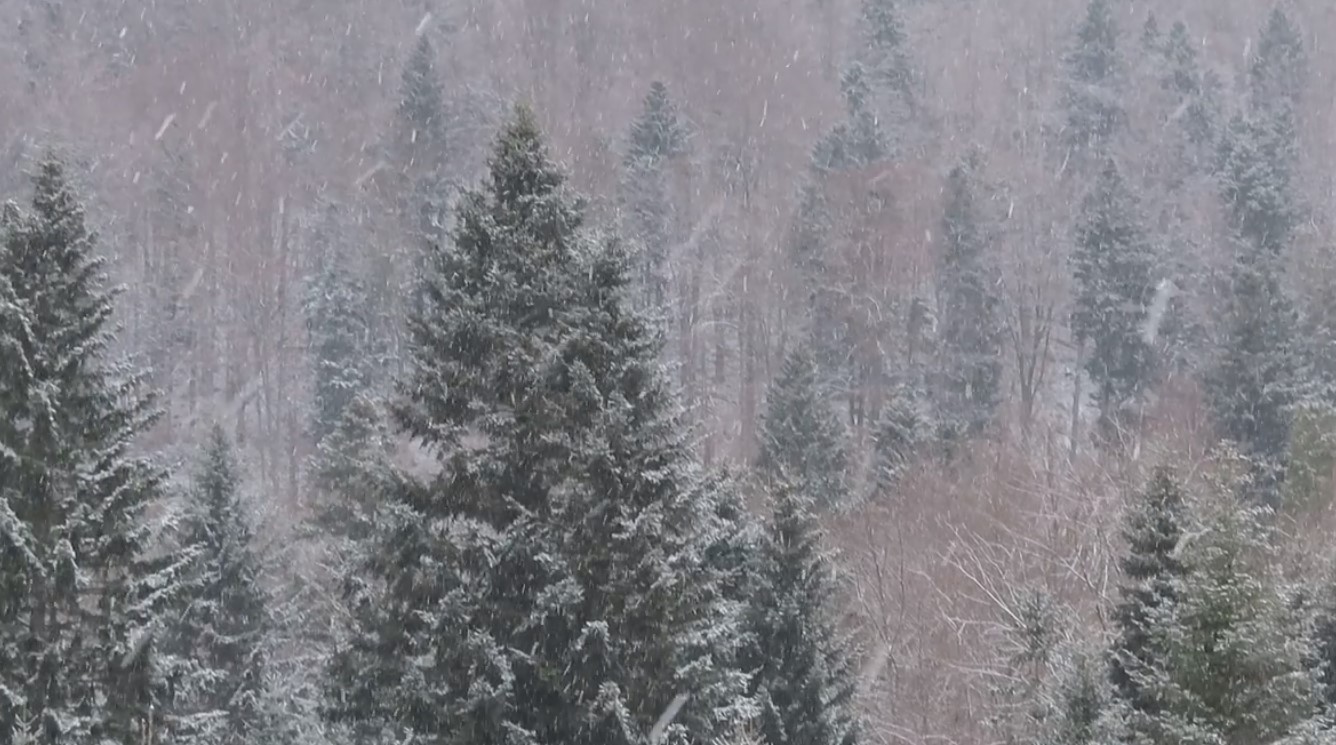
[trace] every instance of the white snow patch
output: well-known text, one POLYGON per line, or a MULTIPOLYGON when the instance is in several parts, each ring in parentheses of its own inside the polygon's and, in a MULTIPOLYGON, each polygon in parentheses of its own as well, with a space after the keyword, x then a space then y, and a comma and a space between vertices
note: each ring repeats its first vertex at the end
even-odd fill
POLYGON ((1160 282, 1147 314, 1142 330, 1143 341, 1149 345, 1155 343, 1165 314, 1167 312, 1169 303, 1178 290, 1177 286, 1172 279, 1166 278, 1160 282))
POLYGON ((420 21, 415 30, 415 36, 421 36, 425 31, 432 17, 432 13, 427 12, 420 21))
POLYGON ((383 161, 379 161, 357 178, 353 185, 360 187, 377 172, 382 169, 385 165, 383 161))
POLYGON ((211 101, 207 104, 205 111, 197 125, 197 129, 202 129, 207 125, 211 118, 217 105, 217 100, 211 101))
POLYGON ((649 734, 649 742, 653 745, 657 745, 661 740, 667 727, 669 726, 689 697, 687 693, 679 693, 672 701, 653 726, 649 734))
POLYGON ((182 301, 189 300, 194 294, 198 288, 204 274, 203 268, 198 268, 191 278, 181 290, 180 295, 182 301))
POLYGON ((155 141, 160 141, 176 117, 176 113, 171 113, 166 117, 155 135, 155 141))

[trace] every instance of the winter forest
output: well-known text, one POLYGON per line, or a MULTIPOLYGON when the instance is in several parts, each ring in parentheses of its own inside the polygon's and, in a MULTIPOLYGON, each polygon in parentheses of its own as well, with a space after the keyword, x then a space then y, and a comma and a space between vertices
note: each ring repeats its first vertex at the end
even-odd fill
POLYGON ((0 526, 0 745, 1247 745, 1336 743, 1336 150, 1336 3, 1312 0, 0 0, 0 526))

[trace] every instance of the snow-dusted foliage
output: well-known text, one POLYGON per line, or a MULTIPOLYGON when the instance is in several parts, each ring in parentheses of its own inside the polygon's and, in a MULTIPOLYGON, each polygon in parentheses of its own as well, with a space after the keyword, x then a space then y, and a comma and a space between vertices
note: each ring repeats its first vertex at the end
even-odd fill
POLYGON ((994 279, 996 271, 994 257, 990 255, 996 235, 988 215, 980 177, 983 164, 976 150, 967 156, 948 174, 943 226, 945 244, 938 284, 940 355, 940 383, 936 387, 938 415, 957 428, 969 432, 978 432, 990 422, 1000 398, 1001 387, 1002 321, 1001 302, 994 279))
POLYGON ((1089 0, 1085 16, 1076 31, 1076 38, 1066 58, 1066 79, 1064 83, 1064 97, 1067 119, 1064 135, 1074 154, 1080 157, 1103 152, 1125 119, 1124 105, 1121 98, 1124 81, 1124 65, 1118 50, 1118 31, 1113 4, 1108 0, 1089 0))
POLYGON ((132 442, 153 420, 154 410, 136 371, 110 358, 112 299, 84 212, 60 161, 50 156, 37 166, 31 207, 5 204, 0 250, 0 516, 0 742, 128 742, 141 730, 162 693, 154 653, 163 607, 177 589, 178 556, 150 559, 146 551, 154 529, 146 508, 160 496, 164 472, 132 452, 132 442))
MULTIPOLYGON (((376 319, 371 296, 364 281, 358 277, 340 237, 322 234, 327 243, 322 248, 319 271, 309 284, 304 307, 314 370, 314 402, 312 424, 314 438, 318 443, 334 430, 350 402, 360 394, 373 390, 376 375, 385 371, 386 344, 376 339, 376 319)), ((326 209, 335 213, 340 207, 330 204, 326 209)))
POLYGON ((253 545, 253 531, 241 501, 238 472, 231 446, 221 428, 214 428, 200 458, 182 530, 182 541, 194 558, 181 578, 181 589, 160 647, 169 695, 163 721, 170 727, 174 742, 215 745, 259 742, 266 734, 264 713, 265 673, 263 646, 268 629, 267 597, 260 585, 260 560, 253 545))
POLYGON ((1071 325, 1078 342, 1088 346, 1084 366, 1094 384, 1102 421, 1111 425, 1119 406, 1139 395, 1150 381, 1153 364, 1150 348, 1143 339, 1143 327, 1154 296, 1154 253, 1144 232, 1133 196, 1115 163, 1108 159, 1084 202, 1076 231, 1072 263, 1076 294, 1071 325))
POLYGON ((1217 487, 1192 501, 1175 558, 1181 562, 1181 574, 1170 582, 1173 596, 1163 595, 1155 606, 1145 606, 1146 644, 1140 663, 1125 670, 1145 697, 1139 707, 1124 699, 1112 711, 1120 729, 1139 742, 1167 743, 1276 742, 1304 731, 1319 713, 1317 685, 1309 662, 1315 656, 1307 632, 1306 610, 1295 602, 1275 559, 1276 549, 1268 534, 1268 510, 1241 502, 1231 489, 1217 487))
POLYGON ((627 303, 628 262, 617 242, 583 227, 584 202, 565 186, 529 111, 521 107, 495 143, 488 180, 460 203, 453 240, 436 248, 426 283, 426 304, 411 321, 413 360, 396 415, 404 431, 438 452, 443 471, 426 484, 404 479, 393 489, 378 515, 378 550, 365 571, 385 585, 384 598, 353 610, 357 629, 329 666, 332 720, 413 733, 418 742, 641 742, 662 710, 680 693, 690 697, 665 732, 667 742, 708 742, 749 711, 744 674, 733 665, 741 621, 726 565, 712 560, 739 530, 715 484, 698 474, 659 369, 657 335, 627 303))
POLYGON ((748 647, 742 661, 753 674, 751 689, 761 710, 757 729, 767 745, 854 745, 860 738, 854 698, 857 682, 848 643, 836 625, 834 612, 838 589, 830 561, 821 545, 821 534, 810 497, 778 480, 772 482, 774 505, 768 534, 760 553, 758 585, 748 612, 748 647))
POLYGON ((634 258, 635 273, 647 309, 661 311, 668 297, 668 251, 673 238, 674 208, 667 191, 666 170, 670 161, 688 153, 689 133, 663 83, 655 81, 644 99, 642 114, 632 125, 623 166, 623 189, 629 236, 639 243, 639 251, 634 258))
POLYGON ((824 509, 846 502, 849 492, 846 432, 833 410, 830 399, 818 378, 818 370, 808 345, 800 345, 789 354, 779 375, 772 385, 766 399, 766 412, 762 423, 759 468, 769 479, 790 482, 797 491, 824 509))

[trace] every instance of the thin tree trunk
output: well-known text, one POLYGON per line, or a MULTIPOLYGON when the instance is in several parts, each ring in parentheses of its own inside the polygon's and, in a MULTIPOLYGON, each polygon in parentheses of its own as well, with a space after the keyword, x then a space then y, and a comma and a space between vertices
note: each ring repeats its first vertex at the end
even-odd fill
POLYGON ((1080 414, 1083 392, 1083 367, 1085 343, 1083 339, 1078 341, 1076 363, 1074 373, 1074 390, 1071 410, 1070 457, 1074 460, 1077 454, 1080 429, 1080 414))

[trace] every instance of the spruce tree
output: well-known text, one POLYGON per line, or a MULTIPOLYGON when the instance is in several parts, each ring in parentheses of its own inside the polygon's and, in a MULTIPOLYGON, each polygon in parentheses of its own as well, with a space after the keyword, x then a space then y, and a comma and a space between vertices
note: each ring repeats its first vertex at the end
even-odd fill
POLYGON ((856 69, 864 76, 867 92, 862 96, 869 121, 878 121, 898 135, 917 104, 914 75, 906 48, 908 41, 897 0, 862 0, 857 30, 858 44, 851 70, 856 69))
POLYGON ((584 227, 584 206, 550 158, 530 111, 521 107, 494 146, 488 180, 461 201, 453 240, 435 246, 422 312, 412 316, 412 376, 403 383, 396 418, 402 430, 439 456, 441 472, 426 483, 402 478, 377 511, 378 542, 366 576, 384 587, 384 597, 355 609, 356 629, 329 667, 332 718, 411 732, 422 743, 638 743, 676 695, 690 696, 665 733, 667 743, 705 742, 727 730, 746 706, 745 677, 734 665, 740 619, 725 563, 711 562, 737 535, 734 504, 698 473, 657 361, 659 340, 641 315, 627 307, 628 262, 618 243, 584 227))
POLYGON ((112 293, 105 285, 104 262, 95 252, 96 241, 60 161, 50 156, 37 165, 31 209, 5 204, 0 260, 0 411, 0 610, 0 742, 130 742, 145 723, 155 702, 161 707, 154 650, 160 610, 174 592, 180 563, 174 554, 149 560, 154 529, 146 509, 161 497, 164 473, 147 459, 132 454, 133 442, 157 416, 138 372, 113 360, 112 293))
POLYGON ((213 427, 201 457, 185 521, 185 541, 196 557, 183 577, 179 608, 161 646, 171 662, 166 675, 172 698, 167 719, 177 742, 208 744, 254 742, 265 734, 264 700, 265 674, 263 647, 268 626, 265 595, 260 586, 260 563, 254 548, 252 530, 239 495, 240 480, 231 447, 221 427, 213 427))
POLYGON ((1066 80, 1064 93, 1067 121, 1064 136, 1078 155, 1091 151, 1101 152, 1123 121, 1125 114, 1121 103, 1122 63, 1117 46, 1118 30, 1109 0, 1089 0, 1085 16, 1077 28, 1075 42, 1066 59, 1066 80))
POLYGON ((1317 709, 1317 686, 1306 664, 1313 654, 1306 632, 1303 609, 1292 604, 1274 545, 1267 534, 1268 509, 1245 505, 1229 490, 1221 489, 1196 503, 1181 545, 1182 572, 1174 602, 1162 604, 1149 614, 1150 644, 1159 651, 1158 660, 1135 675, 1140 686, 1158 703, 1155 711, 1132 711, 1126 715, 1126 726, 1136 743, 1278 742, 1308 732, 1317 709))
POLYGON ((1252 484, 1257 496, 1274 504, 1279 500, 1295 405, 1299 400, 1303 361, 1295 334, 1298 316, 1280 284, 1283 263, 1302 214, 1291 184, 1298 159, 1295 113, 1304 57, 1297 35, 1281 11, 1272 13, 1250 70, 1253 106, 1247 114, 1234 117, 1222 141, 1218 170, 1221 192, 1236 241, 1236 257, 1216 363, 1206 376, 1205 386, 1220 434, 1240 444, 1257 466, 1252 484))
POLYGON ((799 492, 825 509, 838 504, 847 498, 845 434, 825 395, 811 351, 804 343, 789 354, 779 375, 769 390, 762 424, 759 464, 761 472, 771 479, 790 480, 799 492))
POLYGON ((1081 649, 1062 650, 1056 675, 1047 696, 1050 700, 1051 713, 1044 722, 1040 745, 1088 745, 1103 741, 1103 718, 1108 702, 1108 692, 1097 657, 1081 649))
POLYGON ((644 253, 637 265, 648 308, 660 309, 667 300, 667 279, 664 275, 667 264, 667 253, 672 236, 673 209, 667 193, 664 170, 667 161, 686 154, 688 142, 688 133, 663 83, 655 81, 644 101, 643 111, 632 127, 626 156, 624 160, 624 192, 631 236, 641 242, 644 253))
POLYGON ((400 91, 400 100, 397 110, 397 128, 393 144, 400 167, 417 174, 429 173, 439 167, 445 155, 447 126, 444 97, 435 66, 435 51, 428 34, 421 34, 404 67, 400 91))
POLYGON ((312 280, 306 294, 304 308, 314 371, 314 406, 312 421, 314 439, 318 442, 326 437, 337 425, 350 401, 372 388, 374 375, 382 370, 383 346, 375 341, 374 318, 370 295, 363 281, 357 277, 337 236, 330 236, 321 260, 318 274, 312 280))
POLYGON ((1197 46, 1191 38, 1187 27, 1181 20, 1171 27, 1162 52, 1166 68, 1161 84, 1173 95, 1171 117, 1175 119, 1187 142, 1190 162, 1193 167, 1205 167, 1213 163, 1215 143, 1222 125, 1220 107, 1220 84, 1213 74, 1202 70, 1197 54, 1197 46))
POLYGON ((893 146, 885 126, 886 119, 880 116, 875 108, 874 91, 866 68, 860 62, 853 62, 841 76, 841 90, 845 101, 847 120, 839 123, 817 143, 812 156, 812 166, 819 173, 844 171, 861 167, 880 161, 890 153, 893 146))
POLYGON ((981 164, 978 154, 973 153, 951 171, 947 184, 947 199, 942 228, 946 246, 939 275, 940 336, 942 351, 942 416, 971 432, 977 432, 990 421, 999 399, 1001 378, 1001 304, 987 253, 992 238, 982 206, 978 174, 981 164))
POLYGON ((420 34, 402 72, 399 103, 389 144, 391 165, 396 174, 391 186, 395 201, 392 208, 406 240, 397 252, 403 265, 413 269, 390 288, 392 298, 415 305, 424 301, 416 279, 423 271, 429 244, 444 238, 447 221, 449 130, 444 95, 435 64, 435 50, 428 34, 420 34))
POLYGON ((1329 715, 1336 715, 1336 583, 1329 574, 1320 596, 1314 624, 1312 641, 1315 654, 1314 660, 1317 672, 1318 691, 1329 715))
POLYGON ((855 707, 856 673, 845 641, 835 626, 836 585, 830 563, 821 546, 821 537, 810 499, 796 488, 774 481, 774 508, 769 534, 762 547, 759 587, 748 608, 749 645, 742 661, 753 674, 750 686, 760 708, 758 731, 766 745, 853 745, 859 740, 855 707))
POLYGON ((1307 56, 1303 47, 1301 35, 1282 8, 1278 4, 1272 11, 1259 35, 1256 51, 1249 66, 1249 81, 1253 107, 1274 116, 1295 116, 1307 75, 1307 56))
POLYGON ((1159 702, 1152 693, 1143 689, 1143 681, 1154 665, 1161 663, 1163 651, 1153 647, 1151 625, 1161 608, 1174 602, 1183 569, 1177 557, 1179 545, 1183 538, 1186 517, 1183 490, 1169 468, 1159 467, 1154 472, 1148 485, 1126 512, 1122 533, 1127 548, 1119 561, 1122 577, 1118 587, 1119 600, 1113 613, 1116 635, 1111 649, 1109 675, 1115 699, 1131 710, 1153 716, 1159 709, 1159 702))
POLYGON ((915 402, 907 390, 902 389, 895 392, 882 409, 873 442, 874 494, 881 497, 893 495, 900 481, 927 435, 928 424, 920 414, 915 402))
POLYGON ((1243 247, 1233 272, 1217 360, 1205 376, 1204 385, 1219 434, 1240 445, 1255 462, 1254 495, 1274 504, 1278 497, 1289 445, 1294 405, 1298 402, 1302 365, 1295 336, 1299 317, 1280 285, 1278 259, 1264 249, 1243 247))
POLYGON ((1300 211, 1292 188, 1293 171, 1299 158, 1291 117, 1282 114, 1277 116, 1236 116, 1230 123, 1222 142, 1217 172, 1229 222, 1236 235, 1250 245, 1279 255, 1288 247, 1300 220, 1300 211))
POLYGON ((1153 273, 1154 253, 1140 223, 1136 203, 1115 163, 1107 160, 1095 186, 1084 201, 1076 235, 1076 246, 1072 261, 1077 288, 1071 326, 1078 341, 1089 346, 1084 365, 1096 387, 1102 422, 1111 423, 1118 407, 1141 392, 1149 380, 1153 366, 1148 347, 1143 338, 1143 329, 1154 290, 1153 273))

